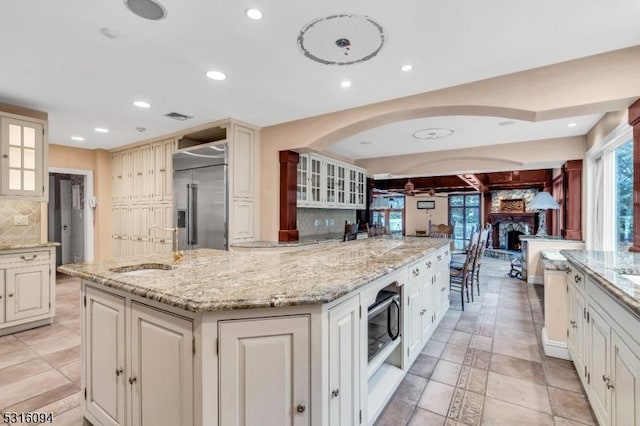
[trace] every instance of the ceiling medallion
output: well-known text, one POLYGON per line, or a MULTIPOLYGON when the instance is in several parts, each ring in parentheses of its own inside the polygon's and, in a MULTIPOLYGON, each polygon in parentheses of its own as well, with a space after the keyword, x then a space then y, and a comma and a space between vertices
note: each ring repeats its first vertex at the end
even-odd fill
POLYGON ((429 128, 421 130, 414 133, 413 136, 414 138, 424 140, 432 140, 445 138, 451 136, 454 132, 454 130, 446 128, 429 128))
POLYGON ((307 58, 325 65, 350 65, 370 60, 378 54, 386 42, 386 35, 382 26, 370 17, 352 14, 337 14, 315 19, 305 26, 300 32, 297 39, 298 47, 307 58))

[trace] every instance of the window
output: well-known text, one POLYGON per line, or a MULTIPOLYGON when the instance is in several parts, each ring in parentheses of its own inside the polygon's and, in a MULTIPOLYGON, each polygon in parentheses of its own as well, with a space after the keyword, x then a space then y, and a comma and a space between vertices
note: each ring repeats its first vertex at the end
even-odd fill
POLYGON ((631 244, 633 240, 633 141, 629 140, 614 150, 615 172, 615 201, 616 245, 621 249, 627 249, 631 244))
POLYGON ((380 226, 384 227, 388 226, 390 234, 400 236, 404 235, 404 219, 405 197, 401 196, 395 196, 393 197, 385 197, 389 204, 389 208, 382 210, 372 210, 372 224, 375 226, 380 226))
POLYGON ((449 196, 449 224, 453 225, 454 229, 454 233, 453 237, 454 241, 455 249, 460 250, 465 248, 468 244, 473 231, 480 228, 480 194, 461 194, 449 196))

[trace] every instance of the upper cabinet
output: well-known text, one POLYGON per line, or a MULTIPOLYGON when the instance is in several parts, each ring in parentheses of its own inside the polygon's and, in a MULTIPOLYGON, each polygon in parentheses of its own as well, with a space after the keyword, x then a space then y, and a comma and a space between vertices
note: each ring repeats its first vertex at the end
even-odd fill
POLYGON ((10 198, 27 198, 35 200, 46 201, 47 197, 45 173, 47 166, 46 147, 46 121, 0 112, 0 148, 2 156, 2 161, 0 167, 1 174, 0 196, 10 198))
POLYGON ((301 154, 299 159, 297 177, 297 207, 362 209, 366 209, 366 172, 361 168, 315 154, 301 154))

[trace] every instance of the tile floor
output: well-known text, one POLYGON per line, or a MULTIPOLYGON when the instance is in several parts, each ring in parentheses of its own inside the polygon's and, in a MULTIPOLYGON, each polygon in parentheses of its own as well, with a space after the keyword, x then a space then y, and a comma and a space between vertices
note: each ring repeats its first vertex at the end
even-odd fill
POLYGON ((56 316, 52 325, 0 337, 0 412, 25 412, 29 411, 52 412, 54 416, 53 425, 60 426, 82 425, 82 419, 80 383, 80 287, 79 280, 60 275, 57 279, 56 292, 56 316))
MULTIPOLYGON (((377 422, 378 426, 433 425, 460 426, 465 425, 558 425, 569 426, 595 423, 578 378, 570 362, 545 357, 541 349, 540 334, 543 322, 542 306, 533 286, 507 277, 508 262, 486 258, 481 279, 483 295, 462 312, 454 305, 446 315, 377 422)), ((80 288, 78 280, 59 275, 57 283, 57 315, 52 325, 6 336, 0 338, 0 411, 22 412, 27 411, 53 412, 55 426, 82 425, 80 381, 80 288)))
POLYGON ((481 297, 476 296, 474 303, 465 306, 464 313, 459 309, 459 299, 452 294, 452 300, 457 301, 447 313, 378 420, 376 426, 431 425, 461 426, 466 425, 517 426, 550 425, 592 425, 596 423, 578 377, 571 362, 545 357, 540 338, 544 320, 542 302, 533 285, 507 277, 509 262, 485 257, 481 279, 481 297))

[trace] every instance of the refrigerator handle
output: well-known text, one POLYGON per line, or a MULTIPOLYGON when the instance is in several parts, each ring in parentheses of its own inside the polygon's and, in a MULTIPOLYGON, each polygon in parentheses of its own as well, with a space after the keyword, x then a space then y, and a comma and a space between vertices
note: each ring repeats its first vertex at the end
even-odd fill
POLYGON ((187 196, 188 222, 187 237, 189 245, 198 245, 197 236, 197 184, 187 184, 187 196))

